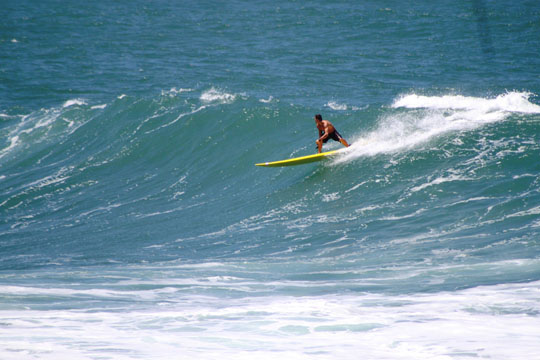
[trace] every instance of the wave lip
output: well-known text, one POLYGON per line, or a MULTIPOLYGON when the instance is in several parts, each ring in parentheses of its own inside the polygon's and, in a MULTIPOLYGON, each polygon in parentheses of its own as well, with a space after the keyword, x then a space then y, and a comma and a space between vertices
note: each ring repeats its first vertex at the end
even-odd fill
POLYGON ((533 94, 528 92, 509 92, 491 99, 487 98, 469 97, 460 95, 426 96, 414 94, 405 95, 397 99, 392 105, 393 108, 409 108, 450 109, 455 109, 476 110, 489 112, 498 111, 525 113, 540 113, 540 106, 528 101, 533 94))
POLYGON ((509 92, 492 98, 469 97, 460 95, 426 96, 414 94, 403 95, 395 100, 391 107, 400 111, 385 114, 378 120, 379 124, 375 130, 364 134, 360 138, 353 139, 351 148, 346 154, 335 161, 337 163, 345 162, 363 156, 398 152, 410 149, 451 132, 466 131, 473 131, 488 124, 504 121, 513 114, 540 114, 540 106, 528 101, 533 94, 526 92, 509 92))

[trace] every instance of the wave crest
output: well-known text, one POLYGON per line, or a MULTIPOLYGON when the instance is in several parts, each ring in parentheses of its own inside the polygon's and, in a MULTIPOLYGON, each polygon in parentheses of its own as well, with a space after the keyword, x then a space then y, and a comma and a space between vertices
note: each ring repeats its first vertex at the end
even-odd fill
POLYGON ((347 155, 336 161, 342 162, 359 157, 406 150, 450 132, 474 130, 487 124, 505 120, 513 113, 540 113, 540 107, 528 100, 533 94, 526 92, 509 92, 493 98, 470 97, 459 95, 427 96, 412 94, 402 96, 395 100, 391 107, 397 110, 386 114, 379 121, 379 125, 375 130, 355 139, 347 155))
POLYGON ((540 113, 540 106, 528 101, 533 94, 528 92, 509 92, 491 99, 487 98, 470 97, 459 95, 431 96, 425 96, 413 94, 405 95, 397 99, 392 105, 393 108, 411 108, 450 109, 462 109, 483 111, 487 112, 502 111, 524 113, 540 113))

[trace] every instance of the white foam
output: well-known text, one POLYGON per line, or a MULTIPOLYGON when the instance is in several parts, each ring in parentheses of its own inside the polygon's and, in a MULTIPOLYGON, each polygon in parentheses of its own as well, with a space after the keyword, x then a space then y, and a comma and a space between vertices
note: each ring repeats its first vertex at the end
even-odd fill
POLYGON ((446 182, 463 181, 467 181, 472 180, 474 179, 454 174, 450 174, 452 175, 437 177, 437 178, 433 180, 418 186, 413 187, 410 191, 415 192, 422 190, 426 188, 434 185, 438 185, 446 182))
POLYGON ((162 96, 166 96, 173 97, 177 95, 185 92, 190 92, 194 90, 190 88, 182 88, 176 89, 178 88, 174 87, 167 91, 162 90, 161 94, 162 96))
POLYGON ((347 110, 347 105, 343 104, 340 104, 336 102, 332 101, 329 102, 325 105, 333 110, 338 110, 342 111, 347 110))
POLYGON ((329 202, 337 200, 341 198, 341 197, 338 192, 334 192, 336 193, 324 194, 323 193, 322 201, 325 202, 329 202))
POLYGON ((107 107, 107 104, 102 104, 100 105, 95 105, 90 108, 92 109, 103 109, 107 107))
POLYGON ((350 193, 348 192, 354 191, 360 187, 366 184, 367 182, 368 184, 368 181, 364 181, 360 183, 355 185, 351 188, 345 191, 345 193, 350 193))
POLYGON ((517 212, 512 214, 507 215, 506 218, 518 217, 535 215, 539 215, 540 213, 540 206, 536 206, 526 210, 517 212))
POLYGON ((352 110, 355 111, 361 110, 362 108, 354 106, 350 106, 346 104, 341 104, 337 102, 333 101, 329 101, 325 106, 326 106, 333 110, 340 111, 352 110))
POLYGON ((392 107, 400 111, 387 113, 380 118, 378 128, 356 139, 352 139, 352 144, 345 155, 336 159, 337 163, 363 156, 371 156, 383 153, 391 153, 407 150, 429 141, 447 133, 461 131, 470 131, 488 124, 505 120, 513 113, 540 113, 540 106, 529 102, 528 98, 533 94, 512 92, 504 94, 492 99, 488 98, 467 97, 459 95, 431 96, 424 96, 413 94, 402 96, 393 103, 392 107))
POLYGON ((1 150, 0 151, 0 158, 4 157, 7 154, 18 145, 19 141, 19 137, 20 136, 16 135, 9 138, 9 140, 10 144, 5 148, 1 150))
POLYGON ((202 93, 201 97, 200 95, 200 100, 207 103, 216 102, 222 103, 226 104, 231 103, 235 100, 237 96, 233 94, 227 93, 223 91, 216 89, 213 86, 212 88, 202 93))
MULTIPOLYGON (((451 292, 425 293, 398 295, 361 293, 312 296, 246 296, 238 298, 233 296, 215 297, 194 294, 191 289, 184 293, 174 286, 152 290, 136 290, 136 282, 126 288, 130 291, 101 289, 68 289, 9 286, 2 287, 2 291, 17 299, 17 306, 0 310, 0 358, 12 359, 37 358, 49 360, 100 358, 130 359, 137 358, 168 359, 275 359, 277 354, 281 359, 358 359, 358 354, 367 359, 433 359, 488 358, 496 360, 517 359, 533 359, 540 351, 538 339, 539 282, 487 286, 451 292), (34 299, 50 296, 55 302, 49 309, 34 305, 34 299), (76 306, 62 306, 67 298, 76 306)), ((229 275, 207 277, 202 283, 222 289, 233 290, 235 282, 243 280, 229 275)), ((270 290, 288 285, 278 282, 266 284, 270 290)))
POLYGON ((85 100, 83 99, 72 99, 65 102, 62 107, 65 108, 76 105, 78 106, 82 105, 86 105, 87 104, 85 100))
POLYGON ((63 117, 64 110, 74 106, 87 105, 85 99, 72 99, 65 102, 60 106, 44 109, 25 115, 16 115, 16 117, 20 117, 20 121, 8 128, 8 133, 5 137, 9 140, 9 145, 0 151, 0 158, 5 156, 15 149, 30 144, 25 140, 32 138, 31 142, 35 145, 40 142, 46 141, 51 132, 56 133, 61 132, 65 135, 69 135, 78 128, 75 122, 67 117, 63 117), (60 126, 55 129, 54 124, 67 123, 67 127, 70 130, 65 132, 66 126, 60 126))
POLYGON ((269 96, 269 98, 267 99, 260 99, 258 100, 262 103, 269 103, 273 100, 273 96, 269 96))
MULTIPOLYGON (((227 104, 231 103, 236 99, 237 95, 226 93, 212 88, 206 91, 201 94, 200 99, 204 104, 196 108, 194 108, 190 111, 181 113, 175 118, 173 120, 145 132, 147 134, 154 132, 166 127, 173 125, 183 118, 187 116, 193 115, 207 108, 207 107, 216 106, 220 104, 227 104)), ((151 120, 164 115, 161 113, 157 113, 144 120, 137 128, 134 132, 137 132, 147 123, 151 120)), ((179 89, 181 90, 174 90, 178 92, 188 91, 192 91, 192 89, 179 89)))
POLYGON ((490 200, 493 198, 489 197, 473 197, 471 198, 454 202, 444 206, 442 207, 449 207, 461 204, 465 204, 470 202, 479 201, 490 200))
MULTIPOLYGON (((198 112, 207 108, 206 104, 201 106, 191 111, 184 113, 179 114, 175 119, 156 128, 145 132, 147 134, 157 131, 161 129, 172 125, 179 121, 181 119, 187 116, 192 115, 198 112)), ((140 130, 144 124, 148 122, 150 120, 160 115, 155 115, 151 117, 146 119, 137 127, 136 132, 140 130)))
POLYGON ((500 95, 495 98, 490 98, 468 97, 460 95, 430 96, 425 96, 413 94, 402 96, 393 103, 392 107, 397 108, 401 107, 410 108, 452 109, 461 109, 476 110, 484 112, 502 111, 524 113, 540 113, 540 106, 530 102, 529 99, 533 94, 526 92, 510 92, 500 95))

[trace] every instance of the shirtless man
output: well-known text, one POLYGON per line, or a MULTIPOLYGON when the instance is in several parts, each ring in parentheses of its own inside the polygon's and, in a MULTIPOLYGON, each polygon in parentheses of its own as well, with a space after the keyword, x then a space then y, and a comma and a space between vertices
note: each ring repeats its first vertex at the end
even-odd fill
POLYGON ((318 148, 318 152, 321 153, 323 143, 326 143, 330 139, 341 142, 345 147, 349 147, 349 145, 345 139, 338 132, 330 121, 323 120, 321 114, 315 115, 315 120, 319 133, 319 137, 316 142, 318 148))

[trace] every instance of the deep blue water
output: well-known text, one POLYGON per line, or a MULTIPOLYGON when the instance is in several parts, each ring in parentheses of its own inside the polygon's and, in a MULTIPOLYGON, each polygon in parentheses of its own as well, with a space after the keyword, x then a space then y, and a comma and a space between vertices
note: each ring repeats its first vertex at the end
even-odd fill
MULTIPOLYGON (((506 2, 477 0, 414 4, 399 2, 299 2, 121 1, 115 2, 7 1, 0 24, 0 313, 0 357, 7 359, 275 359, 357 359, 360 352, 365 359, 526 359, 539 353, 538 323, 540 314, 540 58, 540 5, 533 1, 506 2), (315 153, 316 130, 313 116, 318 113, 332 122, 352 145, 344 155, 330 161, 288 168, 258 168, 255 163, 315 153)), ((328 142, 325 151, 341 145, 328 142)))

